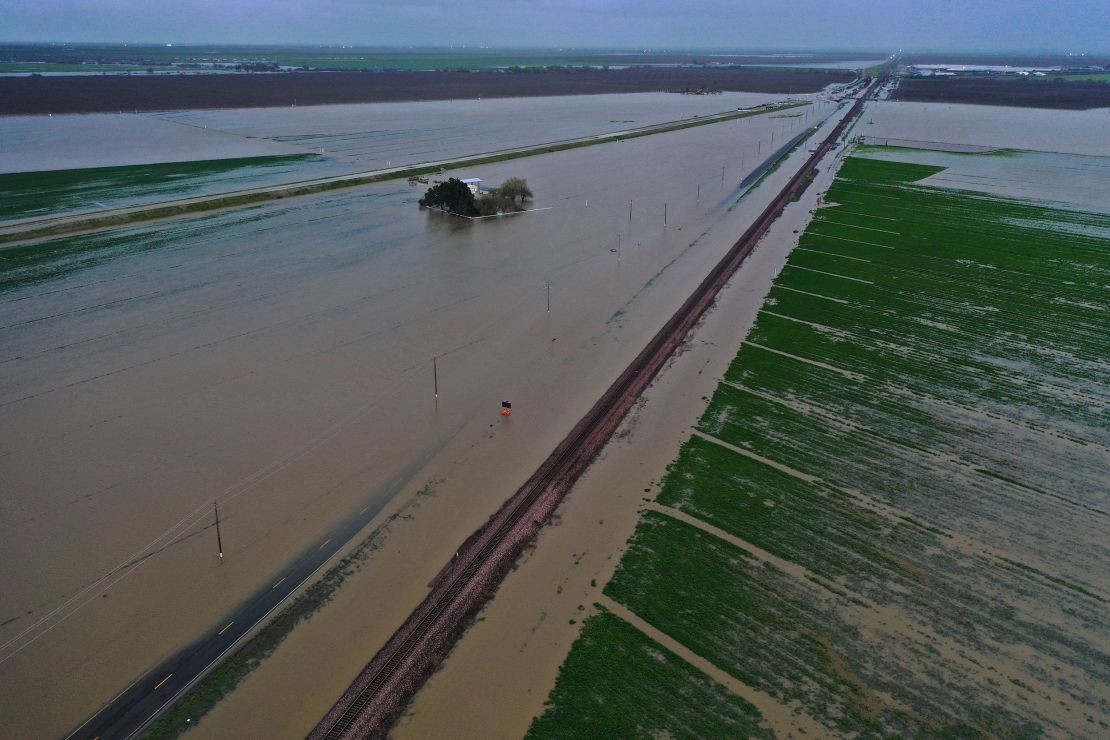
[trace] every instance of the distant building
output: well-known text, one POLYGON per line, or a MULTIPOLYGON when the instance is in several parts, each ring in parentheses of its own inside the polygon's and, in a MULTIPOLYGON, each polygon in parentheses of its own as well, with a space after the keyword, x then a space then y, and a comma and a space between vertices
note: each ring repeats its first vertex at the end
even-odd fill
POLYGON ((472 193, 476 196, 480 195, 481 191, 481 184, 482 180, 479 178, 462 178, 461 182, 468 186, 472 193))

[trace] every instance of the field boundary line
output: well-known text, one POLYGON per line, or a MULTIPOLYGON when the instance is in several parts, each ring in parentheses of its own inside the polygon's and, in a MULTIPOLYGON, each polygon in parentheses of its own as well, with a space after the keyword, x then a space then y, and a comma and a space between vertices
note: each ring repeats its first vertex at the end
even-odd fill
MULTIPOLYGON (((732 444, 696 428, 692 430, 693 435, 730 451, 766 465, 809 484, 823 482, 821 478, 811 475, 790 467, 754 452, 732 444)), ((745 390, 727 381, 721 381, 731 386, 745 390)))
POLYGON ((766 351, 813 366, 836 373, 846 378, 860 382, 866 381, 865 377, 857 373, 839 368, 817 360, 813 360, 769 347, 758 343, 745 340, 742 344, 766 351))
POLYGON ((804 715, 793 713, 791 706, 780 702, 772 696, 747 685, 679 641, 654 626, 627 607, 603 594, 598 596, 597 605, 674 654, 683 661, 739 698, 752 704, 765 718, 769 715, 790 717, 793 726, 814 736, 826 734, 817 724, 804 721, 804 715))
POLYGON ((787 263, 784 267, 786 268, 797 269, 815 273, 853 281, 871 285, 875 285, 874 281, 837 274, 829 272, 787 263))

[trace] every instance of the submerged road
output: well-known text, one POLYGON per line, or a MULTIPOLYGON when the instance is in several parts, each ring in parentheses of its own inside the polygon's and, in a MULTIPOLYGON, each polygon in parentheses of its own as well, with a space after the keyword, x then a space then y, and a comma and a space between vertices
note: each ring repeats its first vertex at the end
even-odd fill
MULTIPOLYGON (((96 714, 66 737, 87 739, 130 738, 138 736, 166 709, 201 678, 222 661, 261 625, 265 624, 290 597, 315 578, 336 553, 378 515, 380 508, 368 507, 334 529, 312 548, 302 553, 274 576, 271 582, 261 587, 206 636, 181 649, 133 682, 96 714)), ((403 477, 390 485, 398 491, 411 480, 403 477)))
MULTIPOLYGON (((355 516, 327 533, 281 568, 238 607, 212 626, 207 634, 169 656, 134 681, 68 736, 74 738, 130 738, 142 734, 167 709, 182 698, 196 683, 227 658, 282 608, 308 583, 319 577, 338 552, 353 540, 380 511, 380 504, 361 509, 355 516)), ((798 140, 813 132, 807 130, 774 151, 740 183, 739 192, 749 188, 791 150, 798 140)), ((399 491, 409 484, 420 466, 415 464, 407 474, 391 480, 387 487, 399 491)), ((392 496, 377 495, 375 501, 388 501, 392 496)))
POLYGON ((427 597, 383 647, 309 736, 314 740, 333 740, 384 736, 403 709, 452 648, 465 629, 467 623, 488 600, 525 547, 531 543, 556 507, 600 452, 634 404, 691 331, 778 216, 844 132, 886 77, 875 80, 780 192, 678 310, 531 477, 487 523, 461 546, 457 557, 446 565, 427 597))

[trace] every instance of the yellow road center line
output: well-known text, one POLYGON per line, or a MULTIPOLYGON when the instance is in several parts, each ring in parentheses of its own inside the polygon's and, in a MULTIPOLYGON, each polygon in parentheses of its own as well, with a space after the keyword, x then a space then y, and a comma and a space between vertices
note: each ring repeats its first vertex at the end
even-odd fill
POLYGON ((170 673, 162 679, 159 683, 155 685, 154 690, 157 690, 164 684, 172 677, 173 673, 170 673))
POLYGON ((234 620, 233 620, 226 625, 218 632, 218 636, 221 635, 234 624, 234 620))
POLYGON ((282 583, 286 580, 286 577, 283 577, 273 585, 272 590, 277 588, 282 583))

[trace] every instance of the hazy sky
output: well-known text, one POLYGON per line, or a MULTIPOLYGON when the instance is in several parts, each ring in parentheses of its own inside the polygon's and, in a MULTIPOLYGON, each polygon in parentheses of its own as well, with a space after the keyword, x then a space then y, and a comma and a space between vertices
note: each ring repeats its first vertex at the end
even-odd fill
POLYGON ((498 46, 749 49, 754 48, 904 48, 1012 50, 1110 51, 1110 0, 0 0, 0 41, 90 41, 349 44, 366 45, 417 45, 488 44, 498 46))

